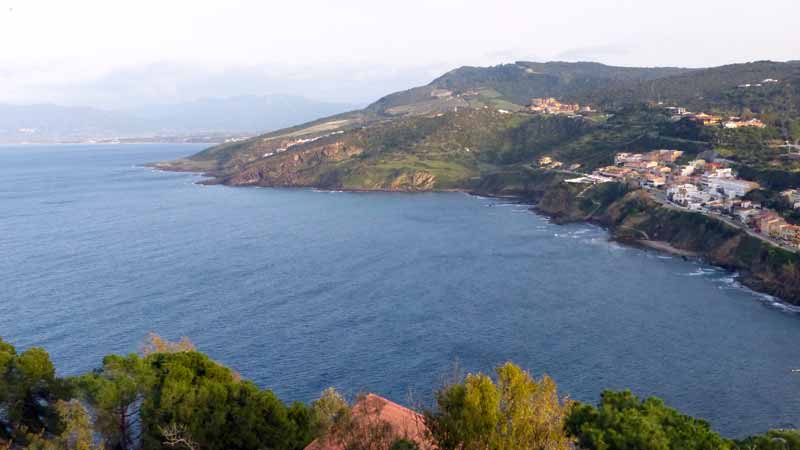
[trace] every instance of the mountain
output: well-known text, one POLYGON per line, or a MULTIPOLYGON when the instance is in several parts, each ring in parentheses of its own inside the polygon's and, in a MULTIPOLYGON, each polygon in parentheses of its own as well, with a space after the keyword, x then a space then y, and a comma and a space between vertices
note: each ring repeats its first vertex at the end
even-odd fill
POLYGON ((463 67, 447 73, 426 85, 385 96, 362 110, 345 113, 238 142, 214 147, 183 160, 157 164, 160 168, 206 172, 218 182, 232 185, 307 186, 335 189, 375 189, 398 190, 470 189, 486 175, 516 164, 528 164, 544 154, 555 156, 563 162, 591 167, 610 163, 616 151, 679 147, 691 153, 711 149, 714 138, 693 139, 678 132, 658 102, 739 115, 746 108, 752 113, 772 115, 774 122, 797 119, 800 108, 800 62, 779 63, 766 61, 704 69, 613 67, 595 63, 542 63, 520 62, 485 68, 463 67), (607 113, 581 117, 531 115, 524 110, 531 97, 551 97, 588 104, 607 113), (778 81, 765 84, 767 78, 778 81))
POLYGON ((44 104, 36 105, 0 105, 0 142, 43 141, 62 139, 70 139, 89 136, 96 137, 105 137, 122 133, 132 135, 144 134, 151 126, 147 121, 135 116, 124 112, 110 111, 86 107, 68 107, 44 104))
POLYGON ((87 107, 71 107, 45 104, 37 105, 0 105, 0 142, 57 141, 122 137, 141 137, 159 135, 185 135, 193 133, 255 133, 277 129, 352 109, 352 105, 317 101, 295 96, 277 95, 261 96, 242 96, 227 98, 208 98, 185 103, 154 105, 128 110, 105 110, 87 107))

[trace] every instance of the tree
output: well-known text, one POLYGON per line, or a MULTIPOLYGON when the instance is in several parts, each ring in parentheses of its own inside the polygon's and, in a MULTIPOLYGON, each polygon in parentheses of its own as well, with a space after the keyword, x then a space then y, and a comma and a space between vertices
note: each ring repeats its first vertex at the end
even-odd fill
POLYGON ((102 368, 91 374, 78 378, 77 382, 96 415, 95 427, 105 440, 110 450, 126 450, 138 446, 141 435, 141 405, 152 382, 148 366, 139 356, 132 354, 125 357, 113 355, 104 358, 102 368))
POLYGON ((184 448, 188 450, 199 450, 199 445, 194 441, 185 427, 177 425, 173 423, 165 427, 159 428, 164 439, 163 443, 166 447, 173 448, 184 448))
POLYGON ((50 431, 58 431, 58 416, 54 406, 56 401, 67 392, 64 387, 56 378, 54 367, 46 351, 40 348, 31 348, 19 355, 13 346, 0 339, 0 409, 4 410, 4 414, 0 417, 0 438, 12 439, 24 443, 27 435, 34 435, 50 431))
POLYGON ((437 410, 425 412, 425 421, 436 444, 443 450, 455 449, 464 450, 570 449, 570 439, 564 434, 564 425, 571 402, 559 399, 555 383, 547 375, 537 381, 527 372, 512 364, 508 363, 496 369, 497 379, 496 384, 488 375, 478 374, 467 375, 463 383, 456 383, 436 393, 437 410))
POLYGON ((26 450, 103 450, 103 444, 95 445, 90 416, 82 404, 76 400, 65 401, 61 400, 55 406, 62 424, 62 430, 60 434, 51 439, 44 438, 43 433, 30 437, 26 450))
POLYGON ((165 339, 153 332, 149 332, 141 348, 141 353, 144 357, 154 353, 174 353, 191 351, 195 351, 196 348, 189 338, 184 336, 179 341, 175 342, 165 339))
POLYGON ((141 407, 143 449, 161 449, 164 442, 169 440, 170 430, 180 430, 179 435, 204 450, 239 450, 263 448, 286 450, 303 448, 309 441, 309 413, 299 405, 294 405, 290 411, 271 391, 261 390, 251 382, 242 380, 231 370, 213 361, 201 353, 190 351, 174 353, 154 353, 144 358, 151 376, 141 407))
POLYGON ((331 387, 324 390, 321 396, 311 404, 312 426, 313 432, 316 437, 324 437, 332 430, 337 423, 341 422, 344 416, 348 415, 350 407, 348 403, 345 399, 336 389, 331 387))
POLYGON ((641 401, 629 391, 618 392, 604 391, 598 408, 587 404, 577 404, 573 408, 566 423, 566 429, 570 435, 577 437, 581 448, 589 450, 606 450, 627 449, 650 450, 725 450, 731 448, 730 443, 711 430, 707 422, 684 415, 665 405, 662 400, 653 397, 641 401))
POLYGON ((800 450, 800 430, 771 430, 763 435, 753 436, 737 442, 735 446, 738 450, 800 450))

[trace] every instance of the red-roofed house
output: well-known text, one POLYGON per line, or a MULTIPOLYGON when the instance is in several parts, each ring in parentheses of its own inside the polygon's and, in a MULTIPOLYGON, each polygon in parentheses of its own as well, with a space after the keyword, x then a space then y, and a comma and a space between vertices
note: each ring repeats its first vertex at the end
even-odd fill
MULTIPOLYGON (((415 442, 421 450, 431 450, 435 448, 426 437, 427 429, 422 415, 416 412, 384 398, 374 394, 367 394, 357 401, 352 408, 353 417, 355 421, 384 421, 390 425, 396 439, 405 439, 415 442)), ((304 449, 307 450, 344 450, 343 444, 326 439, 316 439, 304 449)))

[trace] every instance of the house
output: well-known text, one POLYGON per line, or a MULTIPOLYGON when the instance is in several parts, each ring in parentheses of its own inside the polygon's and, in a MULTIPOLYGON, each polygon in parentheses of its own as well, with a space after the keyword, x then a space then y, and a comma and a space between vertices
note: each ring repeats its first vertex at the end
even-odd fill
POLYGON ((737 118, 733 118, 723 123, 723 128, 733 129, 747 127, 764 128, 767 126, 760 119, 755 118, 748 120, 741 120, 737 118))
POLYGON ((549 114, 576 114, 580 109, 580 104, 564 104, 552 97, 550 98, 532 98, 528 108, 530 112, 549 114))
POLYGON ((620 165, 636 163, 642 162, 644 158, 643 154, 637 153, 630 153, 622 152, 615 155, 615 164, 620 165))
POLYGON ((666 107, 665 110, 672 115, 677 116, 682 116, 687 114, 687 109, 683 107, 666 107))
POLYGON ((622 179, 628 176, 632 173, 631 169, 625 167, 609 166, 598 168, 597 173, 602 176, 617 179, 622 179))
POLYGON ((703 125, 712 125, 717 124, 721 121, 719 117, 701 112, 690 116, 689 115, 690 119, 703 125))
POLYGON ((778 226, 777 237, 782 240, 789 242, 793 242, 797 240, 799 227, 786 223, 784 223, 778 226))
POLYGON ((781 196, 785 197, 790 203, 793 203, 799 200, 800 200, 800 192, 796 189, 788 189, 781 192, 781 196))
POLYGON ((665 177, 651 174, 648 173, 644 175, 641 185, 644 187, 648 187, 657 188, 663 187, 666 183, 665 177))
POLYGON ((697 159, 690 162, 686 165, 680 168, 680 176, 689 176, 693 175, 697 173, 702 173, 706 165, 706 161, 702 159, 697 159))
POLYGON ((682 184, 678 185, 672 186, 667 189, 667 193, 668 197, 674 202, 680 204, 685 205, 689 203, 691 199, 696 197, 698 192, 697 186, 692 184, 682 184))
POLYGON ((724 178, 735 178, 735 176, 732 169, 730 168, 724 168, 720 167, 713 170, 709 176, 709 177, 724 178))
POLYGON ((660 150, 656 150, 649 152, 644 155, 644 159, 650 161, 662 162, 667 163, 673 163, 683 155, 683 151, 677 150, 670 150, 662 149, 660 150))
POLYGON ((759 188, 759 184, 754 182, 732 178, 713 176, 709 176, 707 179, 707 184, 710 192, 719 192, 730 198, 742 197, 752 190, 759 188))
MULTIPOLYGON (((359 399, 352 408, 352 417, 356 425, 363 424, 365 428, 375 424, 387 425, 394 439, 406 439, 416 443, 420 450, 431 450, 435 447, 428 437, 428 430, 424 423, 424 417, 418 413, 377 395, 373 394, 367 394, 359 399)), ((304 450, 345 450, 345 444, 333 438, 319 438, 310 443, 304 450)))
POLYGON ((771 235, 777 228, 780 224, 784 222, 774 211, 763 211, 753 218, 755 224, 757 229, 763 234, 771 235))
POLYGON ((744 223, 748 223, 750 219, 756 216, 760 212, 756 209, 750 208, 744 208, 742 209, 737 209, 734 214, 740 221, 744 223))

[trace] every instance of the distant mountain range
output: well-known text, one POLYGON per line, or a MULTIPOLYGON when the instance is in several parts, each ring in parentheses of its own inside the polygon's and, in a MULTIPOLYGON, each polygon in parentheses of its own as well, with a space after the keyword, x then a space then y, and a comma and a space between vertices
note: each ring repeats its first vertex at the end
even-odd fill
POLYGON ((87 107, 73 107, 44 104, 34 105, 0 105, 0 142, 38 142, 67 141, 121 137, 131 138, 140 137, 194 135, 206 133, 233 134, 255 134, 277 129, 354 109, 353 105, 317 101, 297 96, 277 95, 243 96, 227 98, 208 98, 185 103, 153 105, 127 110, 105 110, 87 107))

